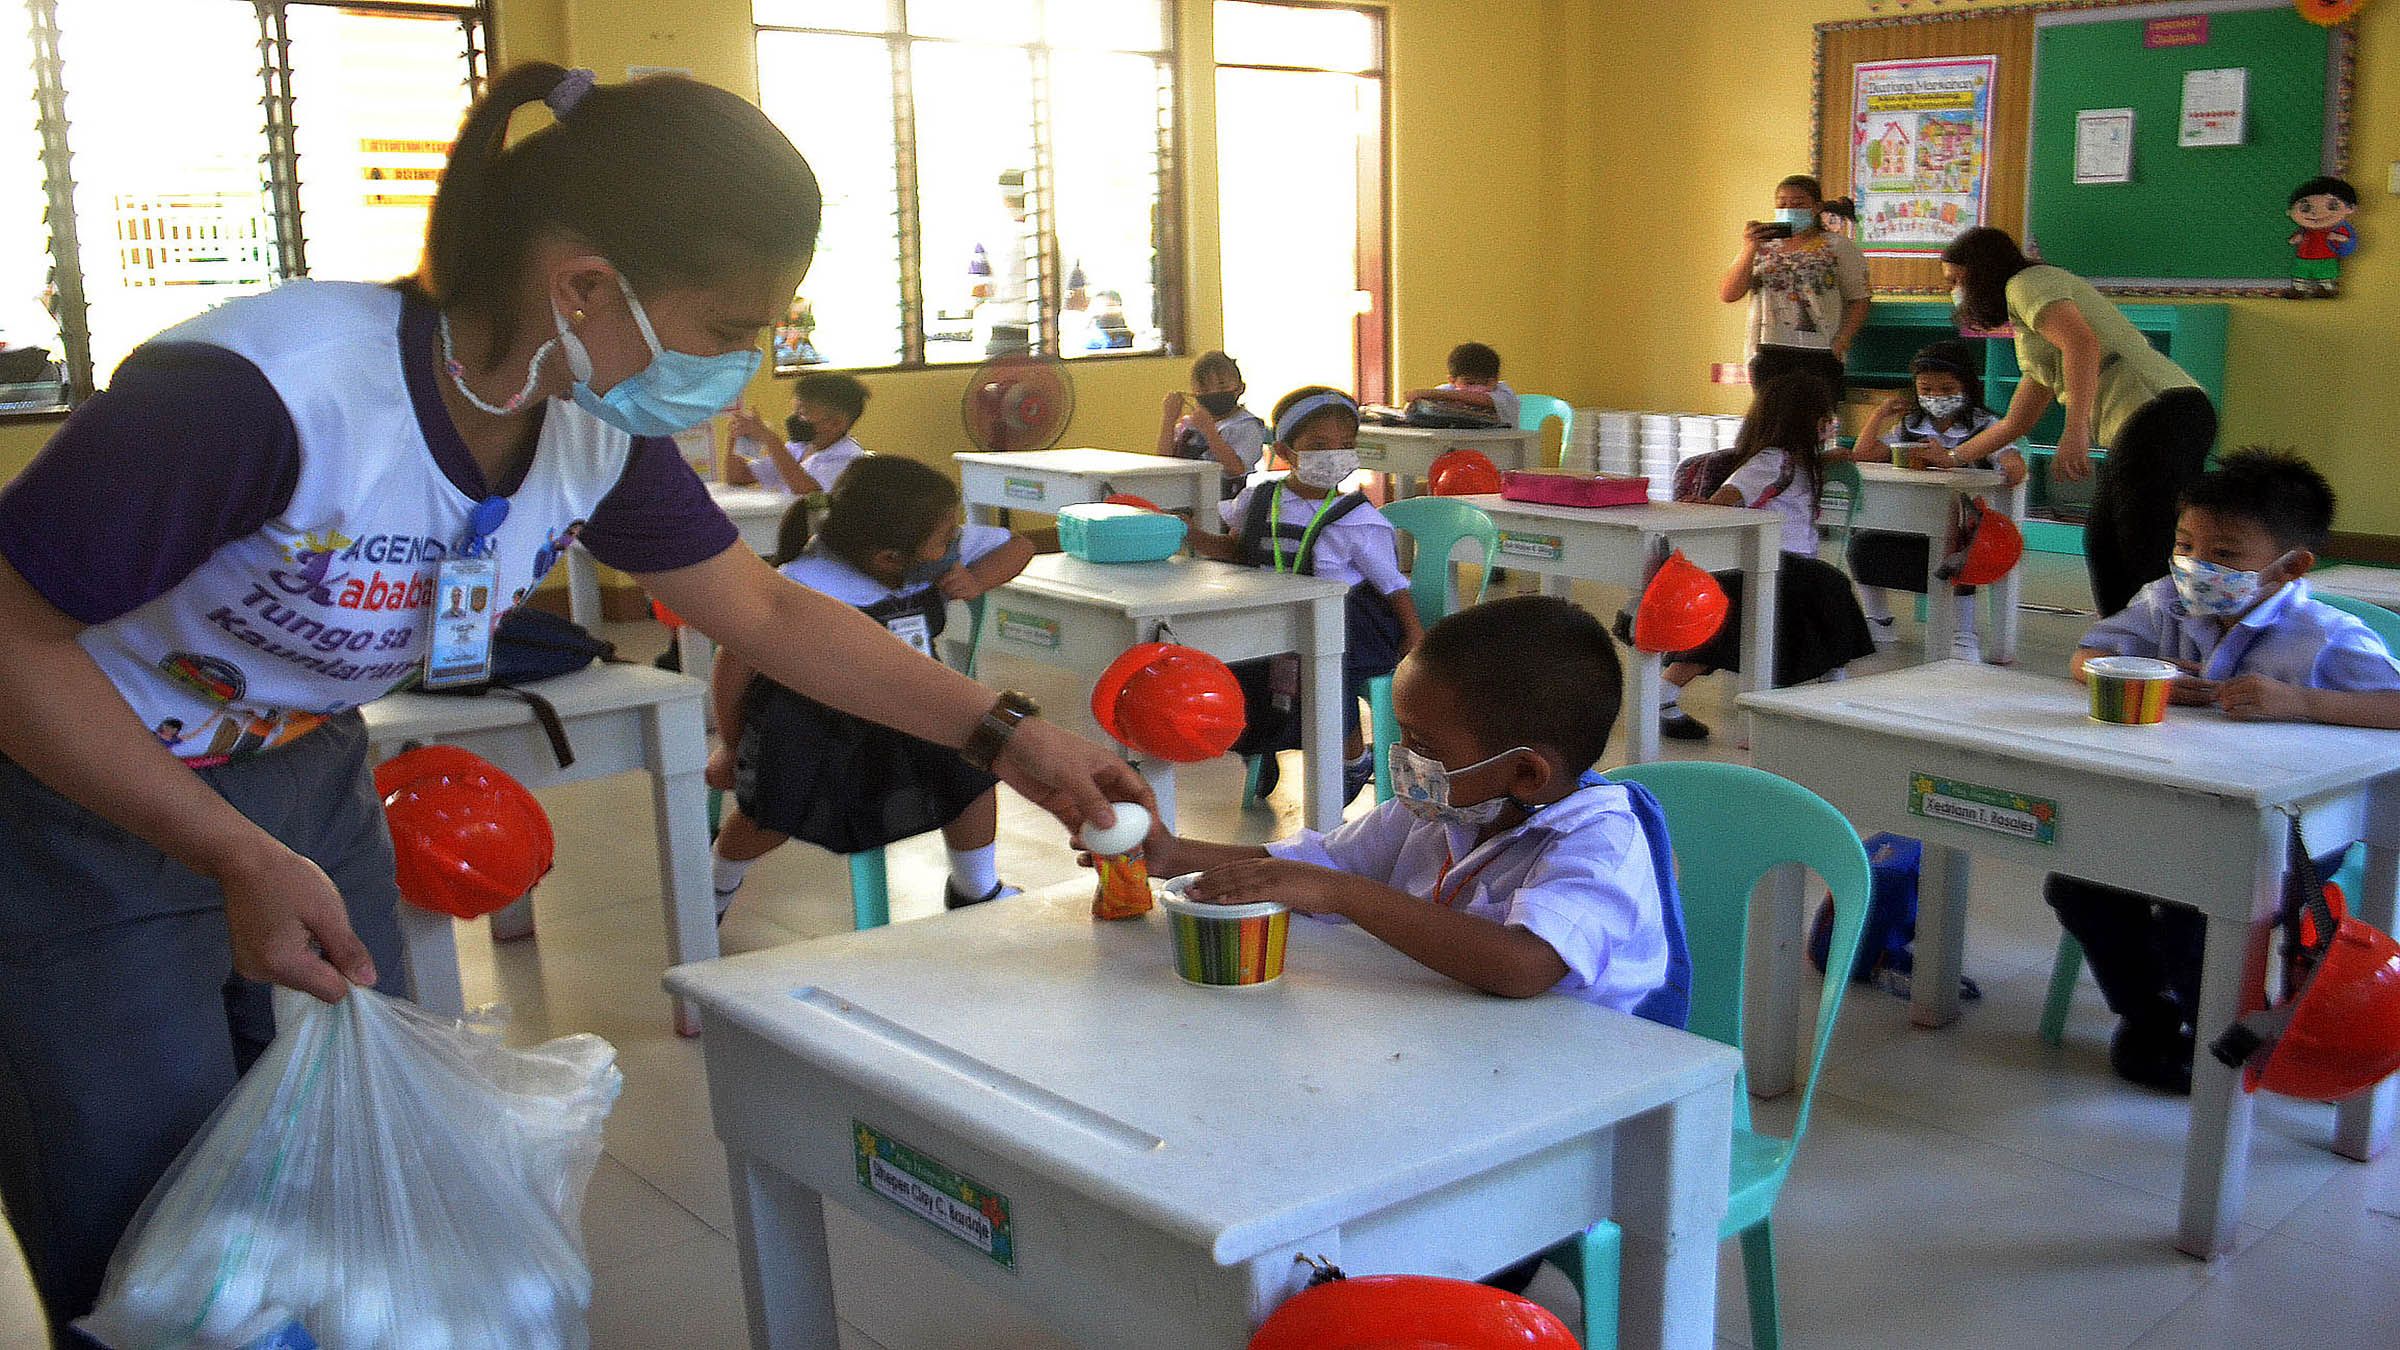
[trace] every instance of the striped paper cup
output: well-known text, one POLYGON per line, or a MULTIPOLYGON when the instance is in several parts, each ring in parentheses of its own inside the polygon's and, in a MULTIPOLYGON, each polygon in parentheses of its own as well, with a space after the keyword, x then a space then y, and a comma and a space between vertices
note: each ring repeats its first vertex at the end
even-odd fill
POLYGON ((1165 884, 1158 901, 1166 912, 1172 936, 1174 962, 1177 973, 1190 984, 1221 988, 1259 986, 1276 980, 1283 972, 1290 913, 1281 903, 1264 902, 1241 905, 1218 905, 1188 900, 1182 893, 1193 878, 1185 875, 1165 884))
POLYGON ((2159 659, 2119 656, 2106 656, 2087 659, 2084 669, 2090 692, 2090 717, 2097 722, 2120 725, 2154 725, 2163 722, 2170 686, 2181 670, 2172 663, 2159 659))

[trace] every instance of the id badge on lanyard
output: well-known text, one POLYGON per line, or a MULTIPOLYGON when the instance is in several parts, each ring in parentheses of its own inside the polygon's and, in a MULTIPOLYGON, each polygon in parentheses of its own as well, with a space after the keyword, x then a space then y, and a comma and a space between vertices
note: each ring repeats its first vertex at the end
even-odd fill
POLYGON ((901 639, 921 655, 931 657, 935 655, 933 650, 930 623, 927 615, 921 612, 901 615, 886 622, 887 629, 901 639))
POLYGON ((433 690, 487 680, 492 671, 494 628, 498 612, 496 563, 491 556, 491 536, 507 515, 507 499, 494 496, 479 502, 472 515, 467 538, 452 557, 437 566, 430 620, 431 630, 422 685, 433 690))

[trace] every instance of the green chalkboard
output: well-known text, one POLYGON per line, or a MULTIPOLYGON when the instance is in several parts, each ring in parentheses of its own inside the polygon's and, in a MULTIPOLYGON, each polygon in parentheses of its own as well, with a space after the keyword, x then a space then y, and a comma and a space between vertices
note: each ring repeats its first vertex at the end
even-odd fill
POLYGON ((2340 143, 2329 110, 2345 116, 2347 39, 2300 17, 2290 4, 2275 0, 2274 7, 2231 11, 2206 7, 2205 45, 2147 47, 2145 17, 2083 22, 2082 14, 2037 20, 2027 231, 2045 259, 2106 285, 2199 291, 2282 284, 2289 272, 2287 201, 2291 188, 2339 163, 2340 143), (2183 80, 2187 71, 2239 67, 2249 71, 2246 142, 2236 147, 2179 147, 2183 80), (2078 112, 2121 107, 2135 110, 2132 182, 2078 185, 2073 177, 2078 112))

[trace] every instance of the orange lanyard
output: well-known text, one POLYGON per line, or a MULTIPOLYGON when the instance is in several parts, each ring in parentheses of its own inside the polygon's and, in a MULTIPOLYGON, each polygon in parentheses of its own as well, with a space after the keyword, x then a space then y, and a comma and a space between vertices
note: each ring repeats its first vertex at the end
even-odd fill
POLYGON ((1456 908, 1460 897, 1467 892, 1475 880, 1506 848, 1495 848, 1463 876, 1445 894, 1444 885, 1456 864, 1455 854, 1445 840, 1445 860, 1435 882, 1433 898, 1436 903, 1447 908, 1456 908))

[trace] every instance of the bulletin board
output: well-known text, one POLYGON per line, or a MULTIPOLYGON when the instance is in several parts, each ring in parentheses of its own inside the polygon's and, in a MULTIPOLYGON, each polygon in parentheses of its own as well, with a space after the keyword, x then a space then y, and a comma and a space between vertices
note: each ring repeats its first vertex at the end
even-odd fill
POLYGON ((2290 189, 2318 174, 2340 172, 2346 160, 2348 87, 2352 45, 2347 28, 2329 29, 2304 20, 2287 0, 2266 0, 2267 7, 2177 6, 2206 21, 2204 45, 2157 45, 2149 8, 2119 19, 2072 11, 2037 16, 2026 238, 2046 259, 2112 290, 2134 293, 2221 293, 2281 289, 2289 285, 2290 189), (2186 147, 2180 144, 2187 72, 2246 70, 2244 111, 2238 144, 2186 147), (2075 170, 2078 115, 2088 111, 2123 109, 2134 114, 2129 182, 2078 183, 2075 170))
MULTIPOLYGON (((1855 72, 1861 64, 1929 57, 1995 56, 1985 219, 2112 292, 2134 294, 2245 294, 2288 285, 2285 206, 2291 188, 2316 173, 2341 172, 2346 158, 2356 38, 2349 27, 2322 28, 2299 17, 2288 0, 2087 1, 1899 11, 1889 16, 1816 25, 1815 165, 1829 197, 1852 195, 1855 72), (2247 69, 2248 119, 2241 145, 2181 149, 2178 134, 2185 71, 2247 69), (2075 128, 2079 111, 2134 108, 2135 155, 2130 183, 2077 185, 2074 181, 2075 128), (2191 29, 2205 15, 2207 39, 2196 46, 2144 46, 2152 19, 2181 19, 2191 29)), ((1871 282, 1881 294, 1946 294, 1937 258, 1869 258, 1871 282)))

